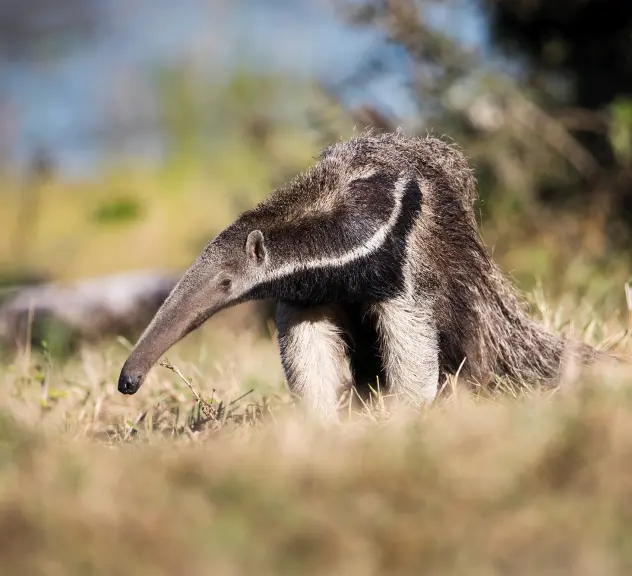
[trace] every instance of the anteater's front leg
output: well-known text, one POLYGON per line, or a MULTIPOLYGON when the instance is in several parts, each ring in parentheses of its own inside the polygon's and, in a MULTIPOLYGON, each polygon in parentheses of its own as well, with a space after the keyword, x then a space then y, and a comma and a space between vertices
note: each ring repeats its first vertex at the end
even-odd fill
POLYGON ((300 307, 284 302, 278 302, 276 320, 281 359, 290 390, 303 399, 308 408, 318 416, 327 420, 337 420, 337 410, 338 394, 341 388, 350 385, 352 379, 344 334, 347 321, 344 311, 338 305, 327 305, 311 307, 300 307))
POLYGON ((433 402, 438 392, 439 374, 439 356, 438 335, 432 312, 429 305, 416 300, 413 296, 403 295, 396 298, 375 304, 372 311, 375 317, 383 366, 386 376, 386 383, 391 392, 404 401, 417 407, 433 402))

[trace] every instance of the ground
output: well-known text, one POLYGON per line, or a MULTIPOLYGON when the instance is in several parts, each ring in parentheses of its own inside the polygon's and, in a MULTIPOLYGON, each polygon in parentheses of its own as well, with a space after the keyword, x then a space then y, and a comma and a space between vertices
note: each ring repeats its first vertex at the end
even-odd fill
MULTIPOLYGON (((627 574, 632 568, 632 378, 628 367, 612 373, 600 370, 553 392, 507 388, 496 394, 467 392, 453 380, 453 394, 422 413, 388 413, 387 400, 377 395, 369 405, 351 404, 344 423, 326 429, 306 419, 287 394, 273 336, 235 323, 237 310, 218 316, 167 354, 167 367, 156 366, 141 391, 131 398, 118 394, 115 381, 130 344, 122 340, 87 347, 63 362, 36 351, 22 350, 0 375, 0 559, 10 574, 261 574, 469 574, 627 574)), ((632 350, 622 314, 606 322, 597 316, 575 318, 589 341, 609 342, 622 354, 632 350)), ((564 315, 540 310, 540 316, 566 325, 564 315)))

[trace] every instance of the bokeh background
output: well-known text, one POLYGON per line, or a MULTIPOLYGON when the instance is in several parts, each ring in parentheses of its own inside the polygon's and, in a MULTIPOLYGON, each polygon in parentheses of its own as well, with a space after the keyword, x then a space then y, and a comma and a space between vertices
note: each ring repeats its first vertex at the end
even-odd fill
POLYGON ((485 241, 505 271, 528 293, 539 287, 549 300, 588 298, 613 310, 626 308, 622 287, 629 274, 632 218, 632 5, 621 1, 348 0, 185 0, 176 4, 165 0, 2 0, 0 10, 0 299, 15 294, 17 286, 48 281, 74 281, 149 270, 176 275, 186 268, 205 243, 239 214, 310 163, 321 147, 371 126, 381 130, 399 127, 416 134, 446 135, 461 146, 476 169, 479 185, 479 220, 485 241))

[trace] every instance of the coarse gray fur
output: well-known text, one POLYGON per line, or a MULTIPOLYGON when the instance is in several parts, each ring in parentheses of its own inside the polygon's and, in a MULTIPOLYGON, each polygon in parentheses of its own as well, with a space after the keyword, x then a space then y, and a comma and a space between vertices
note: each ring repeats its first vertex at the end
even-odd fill
POLYGON ((376 376, 397 396, 416 407, 432 402, 446 376, 458 372, 469 380, 483 384, 498 376, 516 382, 547 386, 555 384, 562 374, 564 361, 574 358, 582 363, 594 361, 598 351, 583 343, 570 343, 532 319, 519 296, 489 256, 477 230, 474 208, 476 194, 475 177, 464 156, 455 146, 433 137, 410 137, 400 131, 376 135, 369 132, 325 149, 311 168, 243 214, 213 240, 183 276, 136 345, 121 371, 119 391, 134 394, 150 369, 169 348, 219 310, 247 300, 277 299, 277 329, 282 362, 290 388, 314 411, 325 418, 336 418, 336 402, 341 388, 363 382, 375 383, 376 376))

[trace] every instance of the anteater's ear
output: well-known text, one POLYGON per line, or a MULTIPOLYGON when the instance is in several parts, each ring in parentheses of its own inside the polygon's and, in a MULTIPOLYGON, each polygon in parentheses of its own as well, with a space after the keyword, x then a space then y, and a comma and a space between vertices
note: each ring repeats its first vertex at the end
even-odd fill
POLYGON ((262 232, 259 230, 252 230, 248 236, 246 243, 246 253, 251 260, 257 264, 260 264, 264 262, 266 257, 266 249, 262 232))

